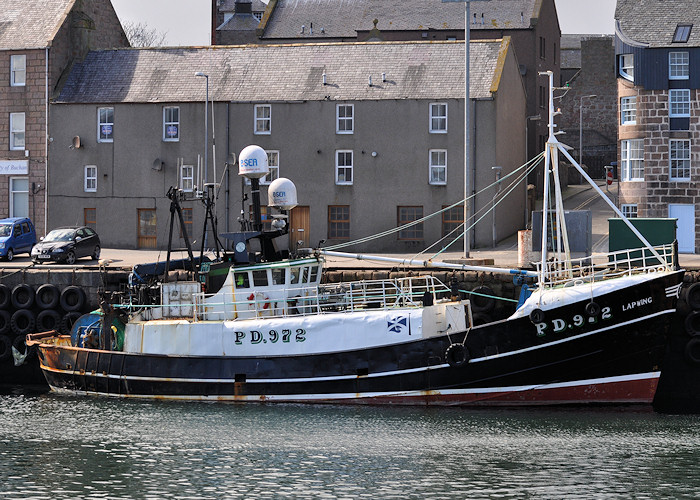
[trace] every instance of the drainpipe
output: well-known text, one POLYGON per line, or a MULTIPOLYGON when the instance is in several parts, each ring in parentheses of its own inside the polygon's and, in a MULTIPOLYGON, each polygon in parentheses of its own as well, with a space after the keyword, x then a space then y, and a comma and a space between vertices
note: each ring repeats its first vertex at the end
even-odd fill
POLYGON ((231 166, 228 161, 231 157, 230 146, 230 102, 227 102, 226 107, 227 111, 226 130, 227 132, 226 137, 226 161, 225 192, 225 228, 227 233, 230 232, 230 209, 229 205, 230 193, 230 170, 231 166))
MULTIPOLYGON (((48 181, 48 174, 49 154, 48 150, 49 144, 49 49, 47 46, 45 49, 45 174, 44 197, 44 228, 43 232, 45 236, 47 232, 48 206, 48 192, 49 188, 48 181)), ((33 193, 31 197, 35 197, 33 193)))

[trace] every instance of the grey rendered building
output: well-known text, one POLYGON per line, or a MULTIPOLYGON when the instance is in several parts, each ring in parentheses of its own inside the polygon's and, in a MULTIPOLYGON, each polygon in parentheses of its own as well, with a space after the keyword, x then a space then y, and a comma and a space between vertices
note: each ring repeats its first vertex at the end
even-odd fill
MULTIPOLYGON (((225 174, 226 167, 246 145, 257 144, 266 150, 273 166, 272 176, 288 177, 297 184, 299 204, 290 215, 293 241, 337 243, 370 235, 429 214, 464 198, 464 43, 444 41, 242 46, 201 48, 133 49, 94 51, 74 67, 51 110, 53 168, 50 173, 49 213, 51 226, 81 222, 84 213, 93 213, 104 246, 162 248, 167 244, 169 211, 168 188, 175 185, 189 192, 198 183, 198 167, 204 156, 204 104, 207 81, 210 101, 209 147, 207 180, 222 182, 216 209, 220 232, 237 230, 241 210, 247 215, 251 207, 235 165, 225 174), (196 71, 208 75, 207 80, 195 76, 196 71)), ((503 177, 524 162, 525 139, 522 127, 526 111, 524 87, 509 38, 471 43, 471 69, 473 188, 478 191, 494 182, 493 166, 501 166, 503 177)), ((352 248, 363 251, 409 251, 422 249, 461 222, 461 207, 401 233, 352 248)), ((525 221, 525 188, 523 184, 497 210, 497 239, 512 235, 525 221)), ((185 215, 194 238, 200 242, 204 208, 200 201, 185 201, 185 215)), ((477 226, 473 237, 477 246, 492 245, 492 219, 488 217, 477 226)), ((477 196, 476 207, 491 204, 493 188, 477 196)))

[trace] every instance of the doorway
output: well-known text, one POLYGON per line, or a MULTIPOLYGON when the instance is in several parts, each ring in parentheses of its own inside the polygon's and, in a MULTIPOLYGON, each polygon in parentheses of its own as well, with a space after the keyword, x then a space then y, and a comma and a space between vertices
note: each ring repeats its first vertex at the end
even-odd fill
POLYGON ((298 248, 306 248, 310 247, 310 210, 309 206, 297 206, 290 211, 290 249, 296 250, 298 248))
POLYGON ((677 218, 677 229, 678 251, 681 253, 695 253, 695 224, 694 205, 686 204, 669 204, 669 218, 677 218))
POLYGON ((157 241, 156 218, 156 209, 138 209, 138 240, 137 244, 138 248, 149 249, 155 249, 157 241))

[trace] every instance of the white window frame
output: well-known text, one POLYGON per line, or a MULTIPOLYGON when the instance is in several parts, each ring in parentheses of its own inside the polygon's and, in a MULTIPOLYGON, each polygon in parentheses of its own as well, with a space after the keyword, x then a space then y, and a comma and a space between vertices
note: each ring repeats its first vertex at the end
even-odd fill
POLYGON ((97 138, 98 142, 103 143, 113 143, 114 127, 114 107, 99 107, 97 110, 97 138), (102 113, 103 110, 111 110, 112 120, 103 120, 102 113), (102 130, 102 126, 111 126, 111 132, 103 137, 102 130))
POLYGON ((670 139, 669 146, 669 178, 673 181, 690 181, 691 175, 691 169, 690 140, 686 139, 670 139), (684 148, 678 149, 677 145, 684 144, 684 148), (686 174, 688 175, 679 175, 679 173, 686 174), (682 156, 677 156, 680 152, 682 156))
POLYGON ((631 81, 634 81, 634 54, 621 54, 619 57, 619 74, 624 78, 631 81))
POLYGON ((434 185, 447 185, 447 149, 431 149, 429 152, 429 184, 434 185), (442 171, 442 179, 440 179, 440 174, 442 171))
POLYGON ((97 165, 86 165, 84 168, 84 192, 97 192, 97 165))
POLYGON ((636 204, 621 204, 621 211, 624 216, 629 219, 630 218, 637 218, 638 216, 638 205, 636 204))
POLYGON ((163 142, 179 142, 180 138, 180 110, 179 106, 163 106, 163 142), (176 135, 172 137, 168 135, 168 127, 176 127, 176 135), (172 110, 176 110, 177 115, 176 117, 168 116, 168 112, 172 110))
POLYGON ((29 217, 29 177, 10 177, 9 182, 9 196, 10 194, 9 213, 9 217, 29 217), (24 206, 25 210, 20 213, 15 212, 15 197, 19 195, 25 195, 26 199, 26 206, 24 206), (23 190, 15 189, 17 181, 26 181, 26 188, 23 190))
POLYGON ((271 104, 258 104, 254 106, 254 135, 271 135, 271 104), (260 117, 258 113, 259 110, 268 110, 267 116, 264 116, 264 112, 260 117))
POLYGON ((621 125, 632 125, 636 124, 636 112, 637 96, 625 96, 620 99, 620 121, 621 125))
POLYGON ((12 55, 10 58, 10 86, 26 86, 26 55, 22 54, 23 55, 12 55))
POLYGON ((194 165, 187 165, 183 164, 180 168, 180 189, 184 192, 194 192, 194 174, 195 172, 194 165))
POLYGON ((430 103, 429 118, 429 129, 430 133, 447 133, 448 129, 448 104, 444 102, 436 102, 434 103, 430 103), (440 112, 444 106, 444 115, 440 113, 440 112))
POLYGON ((267 155, 268 159, 268 163, 269 173, 260 179, 260 185, 268 185, 279 177, 279 150, 266 150, 267 155))
POLYGON ((620 141, 621 169, 621 174, 620 181, 644 181, 644 139, 629 139, 620 141))
POLYGON ((683 118, 690 117, 690 89, 669 89, 669 117, 674 118, 683 118))
POLYGON ((10 113, 9 117, 10 127, 10 135, 9 140, 10 150, 25 150, 26 146, 26 117, 24 112, 20 112, 18 113, 10 113))
POLYGON ((336 104, 336 134, 354 134, 354 104, 336 104), (346 112, 349 108, 350 112, 350 116, 347 116, 347 112, 341 117, 341 109, 346 112))
POLYGON ((689 79, 689 51, 673 51, 669 53, 669 80, 684 80, 689 79))
POLYGON ((352 185, 354 180, 354 174, 353 169, 354 157, 353 150, 335 150, 335 185, 352 185), (350 161, 349 165, 345 163, 341 165, 339 160, 342 153, 344 159, 348 159, 348 153, 350 161), (344 174, 344 178, 340 181, 340 176, 341 170, 344 174), (348 182, 346 172, 350 172, 350 179, 348 182))

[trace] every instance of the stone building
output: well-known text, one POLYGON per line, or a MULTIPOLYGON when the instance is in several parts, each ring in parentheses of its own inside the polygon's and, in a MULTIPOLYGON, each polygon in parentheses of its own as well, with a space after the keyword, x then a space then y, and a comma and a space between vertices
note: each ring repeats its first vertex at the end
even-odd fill
MULTIPOLYGON (((189 200, 183 202, 187 230, 200 245, 205 209, 195 195, 205 181, 221 183, 216 208, 220 232, 239 230, 237 218, 250 213, 249 190, 236 174, 234 160, 243 147, 256 143, 267 151, 273 169, 263 182, 262 197, 265 204, 269 179, 286 176, 297 184, 299 204, 290 214, 291 241, 338 243, 370 235, 422 218, 464 198, 464 42, 422 42, 334 43, 93 51, 72 70, 60 95, 52 104, 50 153, 56 166, 50 172, 49 212, 51 225, 72 224, 76 213, 92 213, 104 246, 165 248, 168 237, 169 201, 165 195, 171 185, 183 189, 189 200), (205 100, 210 101, 210 123, 205 127, 205 100), (204 172, 204 143, 211 145, 204 172), (75 137, 80 137, 81 148, 68 148, 75 137)), ((485 189, 496 181, 493 166, 501 166, 503 192, 511 186, 507 175, 523 163, 525 142, 522 126, 526 112, 525 92, 511 41, 507 39, 471 42, 471 104, 476 123, 471 132, 472 156, 471 187, 479 193, 473 207, 491 206, 495 188, 485 189)), ((396 234, 358 246, 354 250, 405 252, 420 250, 452 231, 464 219, 462 206, 396 234)), ((525 186, 522 182, 497 209, 498 239, 505 238, 525 225, 525 186)), ((492 246, 492 217, 485 218, 472 233, 476 246, 492 246)))
MULTIPOLYGON (((31 216, 40 235, 47 231, 47 197, 51 187, 47 188, 47 174, 53 166, 48 154, 50 137, 48 118, 50 100, 68 69, 91 49, 128 46, 128 42, 110 2, 99 0, 0 0, 0 217, 17 216, 31 216)), ((66 148, 72 144, 68 141, 61 145, 66 148)), ((65 214, 65 218, 75 223, 74 219, 65 214)))
POLYGON ((699 247, 696 208, 700 201, 699 180, 700 136, 698 94, 700 87, 700 28, 700 10, 694 0, 668 0, 661 2, 646 0, 618 0, 615 16, 616 22, 615 44, 618 89, 619 135, 619 164, 621 204, 622 211, 631 216, 677 218, 679 250, 683 252, 696 253, 699 247))

